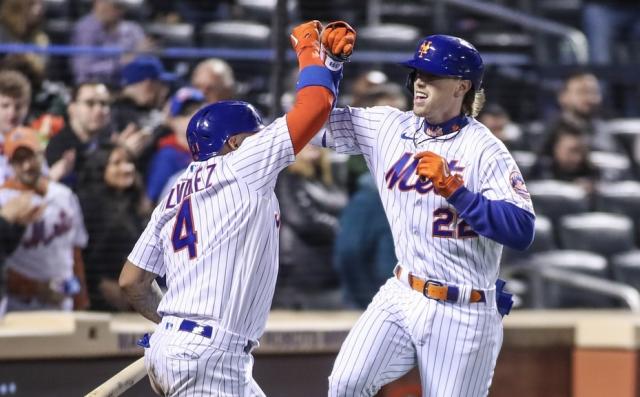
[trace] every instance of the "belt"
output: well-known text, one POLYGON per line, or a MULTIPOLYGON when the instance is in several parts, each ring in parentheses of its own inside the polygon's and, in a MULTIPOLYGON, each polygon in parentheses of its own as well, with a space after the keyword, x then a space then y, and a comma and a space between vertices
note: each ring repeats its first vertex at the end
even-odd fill
MULTIPOLYGON (((211 343, 223 350, 229 351, 249 353, 259 346, 258 341, 249 339, 243 336, 227 330, 220 327, 215 324, 210 325, 205 322, 198 322, 169 315, 164 315, 160 325, 163 330, 173 330, 195 334, 206 338, 211 339, 211 343), (173 327, 176 323, 177 328, 173 327)), ((149 336, 138 341, 138 345, 149 348, 149 336)))
POLYGON ((200 335, 207 338, 211 338, 212 334, 213 328, 212 326, 205 325, 201 325, 197 322, 185 319, 180 322, 179 329, 180 331, 184 331, 200 335))
MULTIPOLYGON (((432 280, 425 280, 416 276, 409 272, 407 277, 408 285, 414 290, 421 293, 426 297, 432 299, 449 302, 458 302, 460 297, 461 288, 454 285, 448 285, 438 281, 432 280)), ((471 289, 470 295, 468 301, 472 303, 482 302, 486 302, 485 293, 481 290, 471 289)), ((402 266, 396 266, 394 273, 399 280, 403 280, 401 276, 403 271, 402 266)))

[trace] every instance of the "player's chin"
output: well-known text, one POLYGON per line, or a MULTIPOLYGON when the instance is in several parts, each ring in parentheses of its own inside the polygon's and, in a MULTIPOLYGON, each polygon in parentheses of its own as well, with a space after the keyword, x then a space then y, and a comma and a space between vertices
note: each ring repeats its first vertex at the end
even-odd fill
POLYGON ((422 104, 418 104, 414 103, 413 107, 413 111, 416 116, 421 117, 425 117, 427 114, 427 108, 426 106, 422 104))

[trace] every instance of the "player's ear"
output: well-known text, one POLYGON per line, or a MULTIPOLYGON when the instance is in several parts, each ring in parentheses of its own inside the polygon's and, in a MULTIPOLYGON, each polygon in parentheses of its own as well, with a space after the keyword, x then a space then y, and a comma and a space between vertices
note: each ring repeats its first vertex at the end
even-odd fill
POLYGON ((238 137, 238 135, 233 135, 235 136, 232 136, 228 139, 227 144, 231 150, 232 151, 237 150, 240 145, 241 142, 239 142, 238 137))
POLYGON ((471 89, 472 84, 470 80, 459 80, 459 83, 454 93, 455 98, 456 97, 464 97, 467 92, 471 89))

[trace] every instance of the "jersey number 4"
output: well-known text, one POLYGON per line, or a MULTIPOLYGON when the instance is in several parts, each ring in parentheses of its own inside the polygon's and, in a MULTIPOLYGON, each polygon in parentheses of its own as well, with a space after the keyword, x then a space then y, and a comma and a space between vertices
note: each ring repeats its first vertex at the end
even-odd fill
POLYGON ((196 246, 197 244, 197 233, 194 228, 190 196, 183 200, 183 201, 177 214, 173 230, 172 239, 172 244, 175 252, 188 248, 190 259, 196 258, 197 254, 196 246))
POLYGON ((434 219, 433 226, 433 237, 450 238, 470 238, 478 236, 464 220, 462 220, 458 223, 457 213, 449 208, 439 208, 433 212, 434 219))

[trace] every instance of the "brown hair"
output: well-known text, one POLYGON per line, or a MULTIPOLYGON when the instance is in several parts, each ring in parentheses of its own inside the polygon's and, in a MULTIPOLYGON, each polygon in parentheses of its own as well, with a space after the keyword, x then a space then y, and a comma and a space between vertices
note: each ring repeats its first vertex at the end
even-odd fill
POLYGON ((32 1, 24 0, 3 0, 0 6, 0 21, 11 34, 17 39, 23 42, 30 42, 41 45, 48 45, 48 39, 41 29, 37 24, 29 26, 26 22, 32 5, 32 1))
POLYGON ((31 85, 25 76, 19 72, 11 70, 0 71, 0 94, 15 99, 24 99, 31 100, 31 85))

